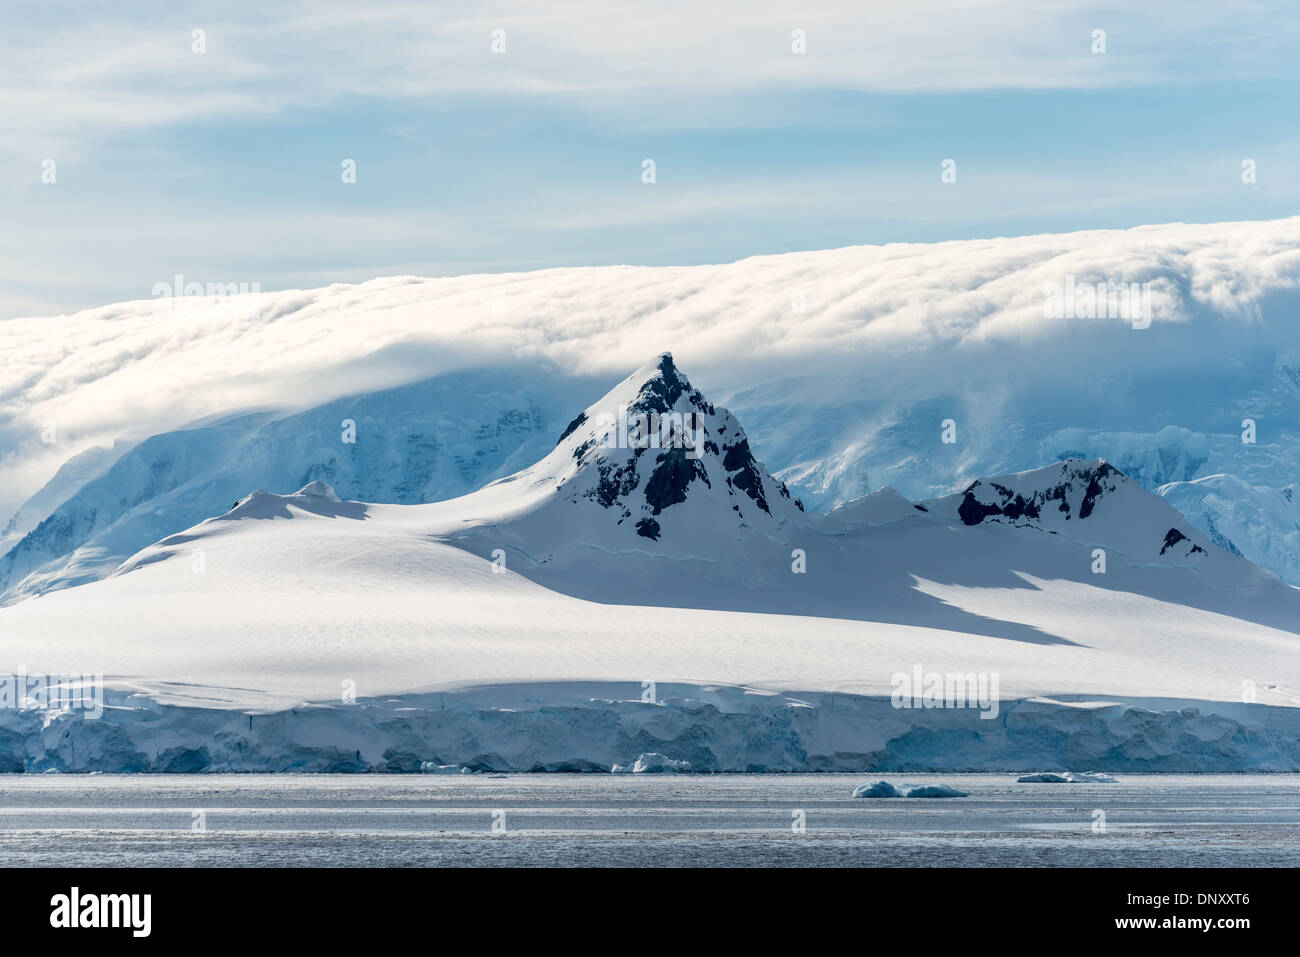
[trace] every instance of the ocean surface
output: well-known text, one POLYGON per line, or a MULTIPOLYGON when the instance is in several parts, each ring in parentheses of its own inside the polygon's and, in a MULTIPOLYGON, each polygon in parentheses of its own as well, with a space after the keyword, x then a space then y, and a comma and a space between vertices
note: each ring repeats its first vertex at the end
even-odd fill
POLYGON ((1300 866, 1300 775, 1122 775, 1115 784, 1019 784, 1014 774, 876 775, 609 775, 543 774, 420 776, 332 775, 0 775, 0 846, 4 866, 697 866, 1300 866), (883 778, 901 787, 945 783, 970 793, 961 799, 853 799, 855 786, 883 778))

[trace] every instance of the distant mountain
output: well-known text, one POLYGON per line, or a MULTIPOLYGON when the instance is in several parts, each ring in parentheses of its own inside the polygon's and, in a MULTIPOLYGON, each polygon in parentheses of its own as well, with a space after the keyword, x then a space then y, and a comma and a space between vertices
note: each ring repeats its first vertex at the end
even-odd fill
POLYGON ((235 415, 146 439, 133 447, 77 457, 14 518, 16 534, 0 557, 0 604, 104 577, 140 548, 220 512, 254 487, 295 488, 317 479, 329 482, 347 497, 371 501, 415 504, 461 495, 540 456, 567 410, 562 397, 539 383, 520 384, 498 370, 481 370, 344 399, 302 412, 235 415))
POLYGON ((709 402, 674 365, 672 356, 666 352, 631 375, 600 400, 577 415, 565 429, 553 451, 537 464, 487 486, 474 500, 502 501, 512 535, 536 540, 535 556, 575 542, 603 549, 635 548, 677 554, 710 555, 744 534, 779 535, 782 527, 803 515, 803 505, 755 459, 744 430, 730 412, 709 402))
MULTIPOLYGON (((462 497, 426 505, 396 506, 347 501, 320 479, 287 496, 259 490, 191 529, 163 538, 125 561, 107 581, 87 584, 0 612, 0 625, 27 621, 43 635, 85 620, 102 634, 113 616, 99 613, 104 602, 120 609, 112 646, 121 649, 157 626, 178 637, 229 618, 231 597, 274 589, 274 602, 240 626, 244 633, 278 635, 288 625, 314 634, 318 609, 334 624, 382 633, 391 582, 406 583, 435 600, 446 584, 440 564, 452 550, 531 580, 549 594, 605 605, 807 616, 950 634, 959 643, 976 634, 1000 642, 1100 647, 1111 631, 1129 632, 1126 602, 1154 602, 1164 609, 1142 652, 1154 662, 1174 643, 1196 632, 1207 613, 1246 633, 1277 628, 1291 634, 1300 620, 1300 591, 1208 540, 1168 504, 1104 461, 1069 461, 1026 472, 978 480, 959 493, 918 503, 886 490, 822 515, 811 515, 753 455, 737 418, 705 397, 664 353, 570 420, 552 449, 535 464, 462 497), (1060 621, 1054 603, 1071 604, 1085 596, 1095 605, 1076 621, 1060 621), (345 608, 331 610, 318 593, 336 588, 351 596, 345 608), (152 612, 175 599, 188 611, 180 622, 152 612), (201 550, 203 572, 191 575, 189 558, 201 550), (329 585, 346 568, 358 577, 329 585), (410 548, 432 556, 411 563, 410 548)), ((389 638, 424 634, 426 609, 418 605, 389 638)), ((489 616, 512 634, 533 620, 501 609, 489 616)), ((1034 686, 1043 693, 1069 691, 1068 672, 1034 686)), ((601 612, 581 626, 616 643, 601 612)), ((214 634, 199 643, 216 651, 224 640, 214 634)), ((469 611, 459 627, 482 628, 469 611)))
POLYGON ((1103 460, 1083 461, 1072 459, 1060 464, 995 478, 977 480, 960 493, 924 503, 925 509, 971 526, 989 522, 1029 527, 1064 535, 1084 544, 1106 545, 1135 561, 1181 561, 1194 567, 1218 570, 1223 563, 1221 555, 1211 553, 1207 539, 1191 527, 1184 516, 1103 460))
POLYGON ((1233 476, 1220 474, 1160 486, 1155 491, 1183 514, 1212 541, 1227 551, 1248 557, 1258 564, 1274 570, 1288 581, 1300 583, 1300 498, 1295 485, 1278 488, 1255 486, 1233 476))
POLYGON ((0 602, 103 577, 134 551, 216 513, 253 487, 287 491, 321 478, 347 499, 408 504, 458 497, 540 459, 574 413, 647 357, 667 348, 709 385, 709 396, 745 422, 751 453, 813 513, 827 512, 887 485, 913 501, 957 493, 976 480, 1073 459, 1106 461, 1147 490, 1177 485, 1180 505, 1195 530, 1300 585, 1295 515, 1279 496, 1300 481, 1300 293, 1291 265, 1300 237, 1300 217, 1264 222, 1182 224, 931 244, 891 244, 785 254, 696 267, 551 269, 532 273, 425 279, 407 276, 262 294, 258 323, 240 323, 218 296, 187 302, 182 321, 163 299, 117 304, 54 319, 17 319, 0 324, 0 462, 0 602), (1045 312, 1045 295, 1066 281, 1150 283, 1154 316, 1148 329, 1118 319, 1045 312), (345 417, 359 424, 356 445, 340 442, 345 417), (951 421, 953 442, 938 438, 951 421))
MULTIPOLYGON (((215 515, 136 552, 109 576, 0 608, 0 667, 104 673, 116 695, 104 731, 79 731, 80 767, 128 769, 408 769, 456 755, 476 767, 601 766, 655 750, 702 768, 948 767, 962 753, 970 766, 1024 767, 1072 754, 1107 769, 1300 768, 1300 694, 1300 592, 1196 532, 1170 505, 1103 460, 1075 460, 972 482, 956 494, 914 503, 887 489, 822 515, 809 513, 754 455, 738 419, 699 390, 664 353, 551 433, 539 461, 467 495, 431 504, 393 505, 349 500, 318 478, 290 494, 250 491, 215 515), (890 707, 896 677, 921 670, 999 683, 982 716, 890 707), (661 686, 681 700, 670 710, 635 712, 611 688, 661 686), (744 715, 743 745, 733 741, 729 715, 744 715), (230 710, 258 712, 246 726, 221 715, 230 710)), ((60 737, 0 712, 0 724, 40 766, 73 767, 60 737)))

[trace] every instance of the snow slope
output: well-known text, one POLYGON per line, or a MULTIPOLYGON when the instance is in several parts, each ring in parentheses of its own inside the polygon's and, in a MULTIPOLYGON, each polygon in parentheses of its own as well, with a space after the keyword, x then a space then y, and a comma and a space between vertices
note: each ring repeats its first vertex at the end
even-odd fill
MULTIPOLYGON (((1163 501, 1101 461, 1073 461, 973 483, 959 494, 906 507, 893 495, 810 516, 754 456, 738 419, 703 396, 665 354, 644 366, 576 418, 537 464, 455 500, 408 506, 344 501, 320 480, 288 495, 254 491, 228 511, 138 552, 107 578, 0 608, 0 668, 103 673, 121 696, 103 721, 125 738, 87 729, 81 759, 157 769, 176 761, 235 767, 328 767, 406 767, 388 751, 438 765, 497 754, 483 766, 528 767, 533 762, 627 763, 650 751, 714 770, 741 759, 701 745, 700 734, 751 738, 743 766, 1037 766, 1066 759, 1074 725, 1094 760, 1112 767, 1300 767, 1294 705, 1300 704, 1300 591, 1210 542, 1163 501), (967 711, 893 709, 888 701, 897 674, 924 671, 996 674, 1002 706, 993 721, 967 711), (618 409, 696 415, 693 448, 631 447, 619 440, 618 409), (276 732, 210 741, 214 728, 244 736, 238 711, 262 712, 276 732), (303 740, 286 710, 308 704, 319 739, 303 740), (637 700, 646 682, 666 690, 662 703, 637 700), (538 738, 517 740, 524 713, 538 738), (1095 572, 1097 547, 1108 554, 1105 572, 1095 572), (1247 681, 1258 703, 1242 703, 1247 681)), ((26 767, 69 766, 54 725, 6 714, 11 750, 26 767)))

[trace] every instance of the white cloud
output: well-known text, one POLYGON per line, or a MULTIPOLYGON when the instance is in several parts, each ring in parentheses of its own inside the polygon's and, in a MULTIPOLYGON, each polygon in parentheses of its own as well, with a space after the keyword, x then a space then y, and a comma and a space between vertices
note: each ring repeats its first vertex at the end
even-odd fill
POLYGON ((885 394, 924 377, 941 376, 953 385, 996 384, 1001 369, 1054 377, 1091 376, 1102 365, 1119 375, 1127 363, 1217 362, 1217 336, 1263 333, 1300 354, 1300 331, 1292 321, 1300 279, 1300 217, 1268 222, 1157 226, 992 240, 871 246, 753 258, 718 266, 565 268, 526 273, 430 279, 404 277, 262 294, 259 324, 242 330, 239 316, 209 303, 174 312, 166 302, 144 299, 55 318, 0 320, 0 450, 1 504, 11 509, 66 458, 90 443, 147 435, 215 413, 256 406, 300 406, 354 392, 483 364, 552 363, 576 373, 620 376, 666 348, 714 395, 787 376, 844 374, 885 394), (1154 328, 1140 333, 1121 320, 1044 319, 1044 288, 1069 274, 1079 281, 1152 282, 1159 291, 1154 328), (40 445, 39 431, 46 420, 56 422, 63 441, 54 448, 40 445), (807 310, 792 308, 801 293, 807 310))

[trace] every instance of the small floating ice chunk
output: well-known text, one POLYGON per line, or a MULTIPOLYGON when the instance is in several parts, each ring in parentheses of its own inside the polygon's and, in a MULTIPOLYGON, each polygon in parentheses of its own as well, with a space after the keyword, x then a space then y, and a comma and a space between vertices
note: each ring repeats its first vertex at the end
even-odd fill
POLYGON ((689 762, 672 759, 660 753, 642 753, 631 766, 614 764, 610 770, 614 773, 672 773, 689 772, 691 767, 689 762))
POLYGON ((420 763, 420 771, 423 773, 438 774, 458 774, 471 773, 469 769, 457 764, 440 765, 433 762, 425 761, 420 763))
POLYGON ((853 798, 898 798, 904 795, 893 785, 886 781, 881 780, 873 784, 864 784, 855 789, 853 793, 853 798))
POLYGON ((1115 783, 1116 779, 1106 774, 1082 772, 1070 772, 1042 772, 1024 775, 1017 778, 1017 783, 1115 783))
POLYGON ((945 785, 927 785, 911 789, 907 793, 907 798, 956 798, 969 796, 967 793, 945 785))

